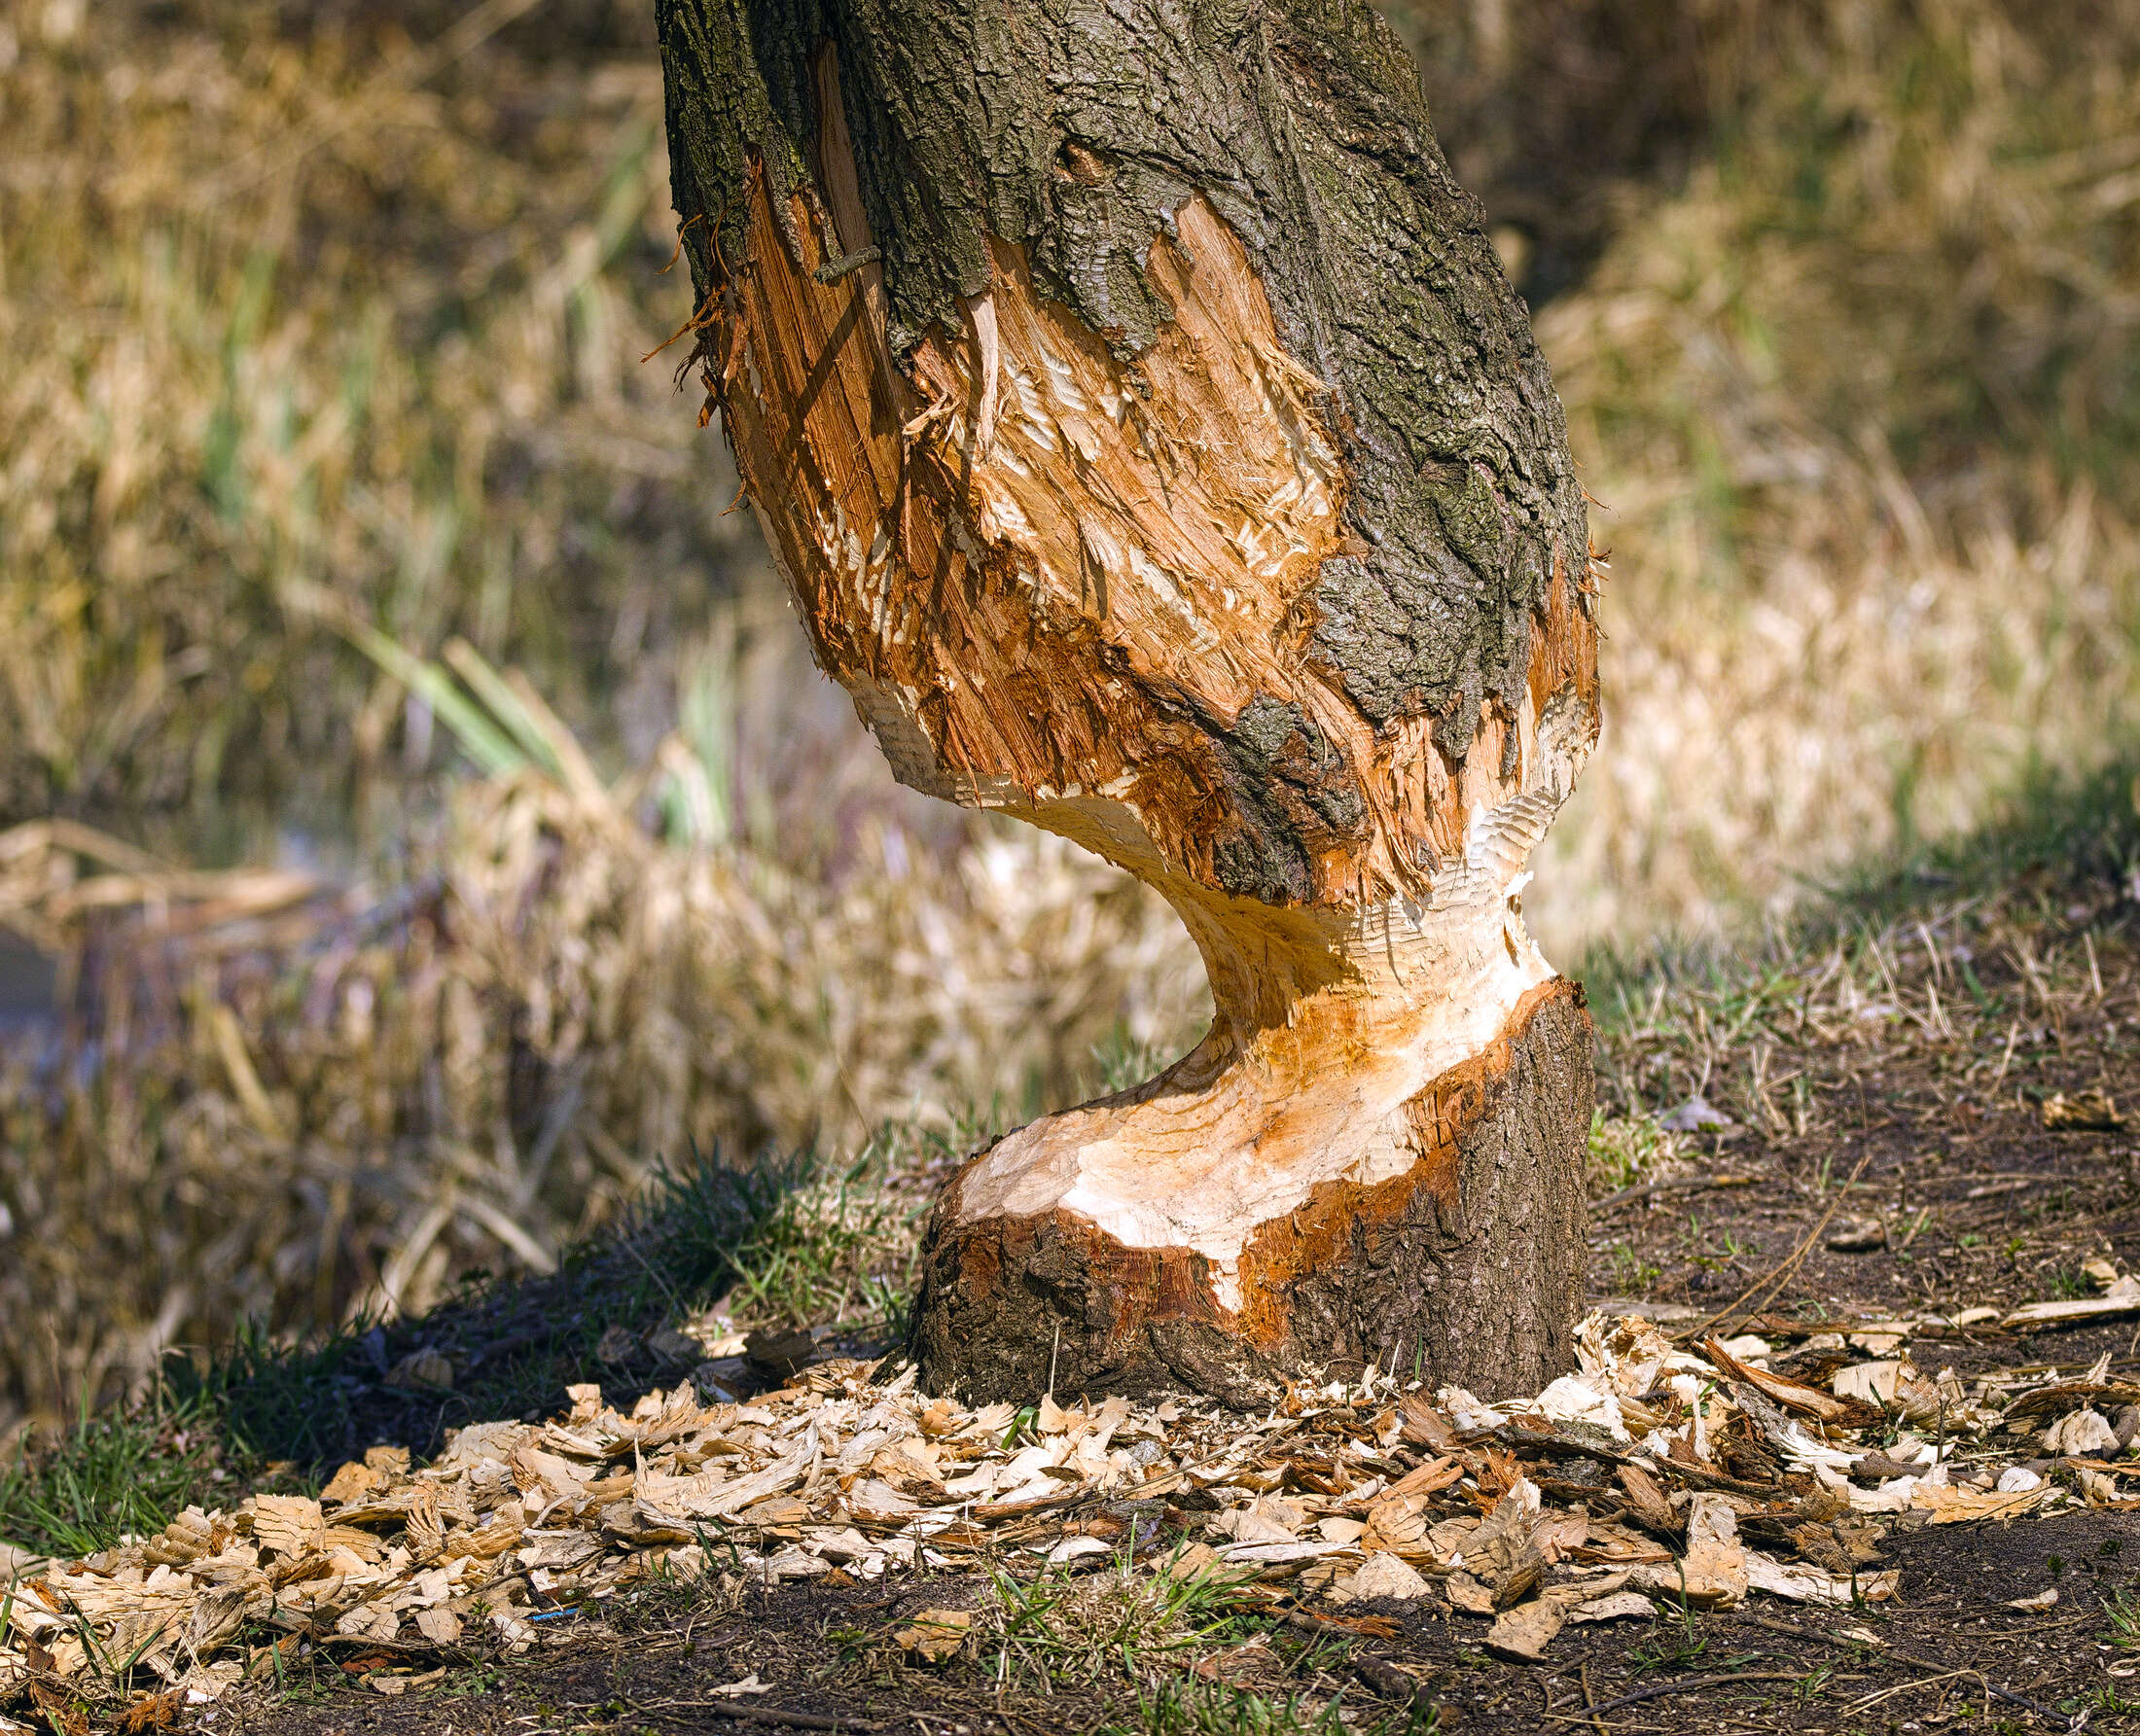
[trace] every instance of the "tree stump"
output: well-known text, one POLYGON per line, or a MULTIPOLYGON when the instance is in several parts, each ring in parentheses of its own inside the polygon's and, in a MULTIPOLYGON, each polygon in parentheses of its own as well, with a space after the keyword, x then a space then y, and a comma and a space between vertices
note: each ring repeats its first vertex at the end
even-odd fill
POLYGON ((1529 862, 1598 730, 1594 567, 1560 408, 1519 302, 1432 137, 1415 68, 1359 0, 1141 0, 1086 9, 1031 0, 660 0, 675 201, 699 301, 692 358, 824 669, 846 687, 902 780, 946 799, 1004 810, 1078 841, 1163 893, 1202 950, 1217 1014, 1200 1045, 1145 1086, 1034 1122, 979 1152, 947 1187, 929 1223, 912 1340, 926 1380, 976 1399, 1185 1386, 1245 1401, 1275 1372, 1370 1363, 1504 1392, 1566 1367, 1582 1287, 1591 1035, 1580 988, 1552 973, 1519 917, 1529 862))

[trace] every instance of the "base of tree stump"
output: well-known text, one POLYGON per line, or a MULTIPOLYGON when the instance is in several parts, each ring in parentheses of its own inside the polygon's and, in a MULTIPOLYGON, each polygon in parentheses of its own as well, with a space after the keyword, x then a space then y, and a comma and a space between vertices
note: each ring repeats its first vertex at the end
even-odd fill
MULTIPOLYGON (((974 1400, 1186 1388, 1253 1405, 1278 1375, 1311 1369, 1356 1371, 1372 1363, 1492 1395, 1534 1390, 1571 1365, 1584 1271, 1585 1165, 1593 1096, 1590 1021, 1580 984, 1553 976, 1523 993, 1499 1035, 1475 1056, 1440 1074, 1384 1121, 1385 1145, 1409 1148, 1412 1161, 1392 1173, 1293 1186, 1281 1168, 1256 1175, 1255 1193, 1281 1204, 1243 1228, 1235 1258, 1184 1245, 1136 1245, 1100 1226, 1102 1218, 1121 1225, 1195 1218, 1180 1200, 1098 1200, 1092 1164, 1055 1165, 1052 1201, 1035 1201, 1032 1176, 1008 1190, 988 1167, 1009 1140, 977 1154, 945 1190, 928 1229, 911 1343, 925 1385, 974 1400), (986 1209, 1008 1196, 1024 1210, 986 1209)), ((1203 1047, 1146 1086, 1036 1125, 1087 1123, 1088 1149, 1140 1110, 1187 1118, 1219 1088, 1198 1082, 1203 1047)), ((1224 1186, 1204 1176, 1187 1184, 1194 1193, 1224 1186)))

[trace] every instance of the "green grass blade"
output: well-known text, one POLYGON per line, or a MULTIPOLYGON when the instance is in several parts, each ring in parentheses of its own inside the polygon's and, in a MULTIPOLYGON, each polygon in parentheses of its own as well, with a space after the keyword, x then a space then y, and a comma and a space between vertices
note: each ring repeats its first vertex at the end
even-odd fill
POLYGON ((466 641, 455 637, 447 642, 443 653, 446 661, 532 761, 555 777, 562 778, 564 769, 545 733, 506 679, 466 641))
POLYGON ((467 757, 487 776, 501 776, 523 770, 531 763, 531 757, 456 686, 448 673, 440 666, 415 656, 367 622, 338 615, 331 618, 336 628, 377 666, 423 698, 451 732, 467 757))

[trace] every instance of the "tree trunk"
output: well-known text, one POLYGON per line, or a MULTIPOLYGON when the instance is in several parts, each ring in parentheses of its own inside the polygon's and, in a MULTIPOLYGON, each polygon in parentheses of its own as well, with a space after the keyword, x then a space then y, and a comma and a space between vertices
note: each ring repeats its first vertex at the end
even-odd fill
POLYGON ((1358 0, 660 0, 674 192, 700 303, 694 359, 824 669, 847 687, 902 780, 945 798, 1005 810, 1079 841, 1162 892, 1201 947, 1217 1010, 1209 1036, 1154 1081, 1017 1130, 973 1158, 943 1193, 928 1229, 913 1342, 927 1380, 979 1399, 1185 1385, 1244 1400, 1274 1371, 1373 1362, 1502 1392, 1564 1368, 1583 1283, 1583 1163, 1591 1103, 1590 1030, 1580 988, 1552 972, 1519 920, 1526 866, 1597 733, 1592 562, 1560 408, 1518 301, 1433 140, 1413 65, 1358 0))

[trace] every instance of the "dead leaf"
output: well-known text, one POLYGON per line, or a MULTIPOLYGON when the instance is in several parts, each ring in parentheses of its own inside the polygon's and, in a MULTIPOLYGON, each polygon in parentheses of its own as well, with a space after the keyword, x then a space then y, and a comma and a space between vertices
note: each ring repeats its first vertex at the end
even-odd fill
MULTIPOLYGON (((185 1695, 180 1690, 152 1694, 129 1708, 118 1720, 118 1729, 125 1736, 141 1736, 142 1732, 168 1729, 179 1719, 185 1709, 185 1695)), ((12 1730, 27 1733, 26 1727, 0 1718, 0 1733, 12 1730)))
POLYGON ((895 1632, 894 1639, 903 1648, 926 1662, 938 1663, 955 1653, 963 1644, 973 1624, 973 1613, 969 1610, 928 1609, 920 1612, 905 1626, 895 1632))
POLYGON ((2092 1467, 2076 1465, 2075 1476, 2089 1506, 2117 1510, 2131 1510, 2140 1506, 2140 1499, 2126 1498, 2114 1476, 2092 1467))

